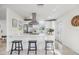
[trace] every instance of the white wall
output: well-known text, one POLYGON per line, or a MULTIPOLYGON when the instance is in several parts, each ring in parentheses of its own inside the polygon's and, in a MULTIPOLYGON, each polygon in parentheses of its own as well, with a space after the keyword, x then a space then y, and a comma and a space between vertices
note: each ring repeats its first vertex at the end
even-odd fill
MULTIPOLYGON (((9 36, 18 36, 22 34, 23 32, 23 30, 19 30, 18 27, 12 27, 12 20, 14 17, 17 21, 17 25, 19 20, 20 21, 22 22, 23 20, 23 18, 19 15, 13 11, 11 9, 7 8, 7 18, 6 16, 7 20, 7 50, 11 49, 10 45, 11 47, 11 41, 14 40, 14 39, 9 36)), ((15 38, 16 40, 16 37, 15 38)))
POLYGON ((24 32, 21 31, 23 30, 19 30, 18 27, 19 26, 15 27, 12 27, 12 19, 16 19, 17 21, 17 25, 19 21, 23 22, 21 21, 23 21, 23 18, 19 15, 13 11, 9 9, 7 9, 7 35, 19 35, 24 32))
POLYGON ((6 35, 7 33, 6 20, 6 8, 0 8, 0 38, 2 34, 3 35, 6 35), (2 29, 2 33, 1 31, 2 29))
POLYGON ((6 35, 7 33, 6 21, 7 20, 0 20, 0 35, 6 35), (2 34, 1 32, 2 29, 2 34))
POLYGON ((0 8, 0 20, 6 20, 6 8, 0 8))
POLYGON ((78 47, 79 43, 79 27, 75 27, 71 25, 71 20, 74 16, 79 15, 79 10, 77 9, 78 10, 74 10, 66 14, 60 18, 59 18, 57 22, 57 25, 58 29, 57 27, 58 32, 59 36, 58 34, 58 38, 61 42, 62 40, 62 43, 70 48, 76 52, 79 53, 79 45, 78 47))

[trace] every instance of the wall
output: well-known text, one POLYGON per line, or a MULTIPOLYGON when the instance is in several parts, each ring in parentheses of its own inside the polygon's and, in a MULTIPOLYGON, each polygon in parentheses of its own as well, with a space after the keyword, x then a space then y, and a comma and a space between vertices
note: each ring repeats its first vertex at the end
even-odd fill
MULTIPOLYGON (((11 41, 15 39, 11 38, 11 36, 18 36, 22 34, 23 32, 22 28, 21 30, 17 29, 19 28, 19 26, 15 27, 12 26, 12 19, 16 19, 17 21, 17 26, 19 24, 19 20, 22 24, 23 18, 24 17, 22 17, 15 12, 8 8, 6 9, 7 11, 7 18, 6 16, 7 20, 7 51, 11 49, 10 46, 11 48, 11 41)), ((16 40, 16 37, 15 38, 16 40)))
POLYGON ((0 8, 0 20, 6 20, 6 8, 0 8))
POLYGON ((23 19, 23 18, 13 11, 9 9, 7 9, 7 35, 20 35, 22 33, 22 29, 21 32, 18 28, 19 21, 21 21, 22 23, 23 19), (17 26, 15 27, 12 26, 12 19, 16 19, 17 20, 16 24, 17 22, 17 26))
POLYGON ((79 10, 77 9, 78 10, 74 10, 66 14, 60 18, 58 19, 57 24, 57 28, 55 28, 59 31, 57 32, 58 34, 57 39, 59 39, 62 43, 70 48, 76 52, 79 53, 79 46, 78 48, 79 42, 79 27, 75 27, 71 25, 71 20, 74 16, 79 15, 79 10))
POLYGON ((7 30, 6 27, 7 29, 6 24, 6 8, 0 8, 0 38, 1 36, 2 35, 6 35, 7 34, 7 30), (2 32, 1 33, 1 31, 2 31, 2 32))
POLYGON ((7 34, 6 30, 7 31, 6 27, 7 29, 6 24, 6 20, 0 20, 0 35, 6 35, 7 34), (1 32, 2 29, 2 34, 1 32))

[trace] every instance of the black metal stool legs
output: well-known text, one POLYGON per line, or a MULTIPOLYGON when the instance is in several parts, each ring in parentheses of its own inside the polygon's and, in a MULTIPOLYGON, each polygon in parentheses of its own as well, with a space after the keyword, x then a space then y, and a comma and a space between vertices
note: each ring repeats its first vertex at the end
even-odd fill
POLYGON ((35 48, 36 46, 35 50, 35 54, 37 54, 37 44, 35 42, 35 48))
POLYGON ((20 46, 18 42, 18 56, 20 53, 20 46))
POLYGON ((23 50, 23 46, 21 41, 21 50, 23 50))
POLYGON ((18 51, 18 55, 19 55, 21 50, 23 50, 22 41, 20 40, 15 40, 13 41, 12 42, 12 46, 10 54, 12 54, 13 51, 18 51), (14 47, 14 45, 15 45, 15 46, 14 47))
POLYGON ((17 49, 16 46, 17 48, 17 43, 15 43, 15 50, 17 50, 17 49))
POLYGON ((36 45, 37 41, 36 40, 32 40, 27 43, 29 43, 28 48, 28 52, 27 53, 28 55, 30 51, 34 51, 36 55, 37 53, 37 43, 36 45), (33 44, 34 44, 34 46, 30 46, 33 44))
MULTIPOLYGON (((46 40, 45 43, 45 54, 47 54, 47 51, 49 50, 48 47, 49 42, 51 45, 51 51, 53 46, 53 41, 51 40, 46 40)), ((54 49, 53 47, 53 51, 54 53, 54 49)))
POLYGON ((12 44, 11 50, 10 54, 12 54, 13 50, 13 42, 12 44))
POLYGON ((29 43, 28 47, 28 51, 27 54, 29 54, 30 47, 30 43, 29 43))

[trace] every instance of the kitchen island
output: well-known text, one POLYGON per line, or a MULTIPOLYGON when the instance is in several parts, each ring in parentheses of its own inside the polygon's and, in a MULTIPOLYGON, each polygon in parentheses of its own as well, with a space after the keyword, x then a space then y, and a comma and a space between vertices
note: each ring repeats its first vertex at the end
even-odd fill
POLYGON ((7 51, 10 51, 11 47, 11 42, 14 40, 22 40, 23 44, 23 49, 28 49, 28 41, 31 40, 37 40, 37 49, 44 49, 45 47, 45 40, 53 40, 55 43, 55 35, 51 35, 43 34, 23 34, 25 35, 20 35, 14 36, 16 35, 11 35, 7 36, 7 40, 8 38, 7 43, 7 51))

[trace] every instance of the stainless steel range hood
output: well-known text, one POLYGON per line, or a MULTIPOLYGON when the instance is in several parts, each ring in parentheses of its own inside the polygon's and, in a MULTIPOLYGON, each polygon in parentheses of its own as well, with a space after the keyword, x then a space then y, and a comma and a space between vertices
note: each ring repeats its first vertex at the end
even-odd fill
POLYGON ((36 13, 32 13, 32 21, 28 24, 31 25, 35 25, 39 24, 36 19, 36 13))

